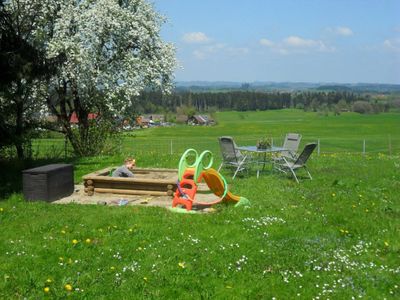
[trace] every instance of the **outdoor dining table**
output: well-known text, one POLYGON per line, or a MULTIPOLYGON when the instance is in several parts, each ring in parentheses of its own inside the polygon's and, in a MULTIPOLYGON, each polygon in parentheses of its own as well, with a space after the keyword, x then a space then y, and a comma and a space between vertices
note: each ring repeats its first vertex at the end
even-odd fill
POLYGON ((281 152, 288 151, 288 149, 281 147, 273 146, 266 148, 259 148, 256 146, 237 146, 236 149, 244 152, 248 152, 254 154, 263 154, 262 156, 262 160, 257 160, 256 163, 258 165, 262 165, 262 169, 258 168, 257 169, 257 178, 259 178, 260 171, 264 171, 267 160, 267 154, 270 153, 277 153, 281 152))

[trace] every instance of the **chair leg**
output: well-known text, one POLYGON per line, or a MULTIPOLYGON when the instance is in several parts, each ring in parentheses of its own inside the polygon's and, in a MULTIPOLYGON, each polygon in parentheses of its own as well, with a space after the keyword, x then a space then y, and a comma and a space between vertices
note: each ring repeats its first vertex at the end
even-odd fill
POLYGON ((273 166, 273 170, 275 170, 279 172, 287 173, 285 169, 284 170, 282 166, 281 168, 278 164, 276 164, 273 166))
POLYGON ((291 168, 290 167, 290 172, 291 170, 292 174, 294 177, 297 183, 299 183, 299 181, 296 175, 294 170, 291 168))
POLYGON ((308 175, 310 179, 311 181, 312 179, 312 177, 309 171, 308 170, 308 169, 305 165, 304 167, 305 169, 308 174, 308 175))
POLYGON ((291 172, 297 183, 299 183, 299 181, 296 175, 294 170, 289 163, 285 158, 284 156, 283 159, 285 162, 286 166, 284 166, 285 169, 289 169, 291 172))
POLYGON ((236 179, 235 178, 239 170, 239 166, 234 173, 233 177, 232 178, 232 179, 236 179))
POLYGON ((248 156, 244 156, 243 160, 240 162, 232 178, 233 179, 234 179, 241 168, 241 167, 246 159, 247 157, 248 156))

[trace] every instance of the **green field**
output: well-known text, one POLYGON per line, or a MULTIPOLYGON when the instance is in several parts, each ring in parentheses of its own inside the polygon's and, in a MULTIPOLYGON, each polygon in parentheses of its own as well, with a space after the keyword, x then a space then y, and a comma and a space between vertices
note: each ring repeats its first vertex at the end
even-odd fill
MULTIPOLYGON (((216 157, 215 168, 219 162, 217 136, 230 134, 241 144, 254 144, 260 136, 271 135, 278 145, 286 132, 300 132, 303 136, 302 144, 320 139, 321 154, 314 153, 308 165, 315 180, 302 180, 299 185, 285 175, 265 173, 258 180, 254 173, 231 180, 228 171, 224 172, 232 192, 247 198, 253 203, 250 208, 219 205, 213 214, 189 215, 175 214, 161 208, 60 205, 24 202, 21 191, 20 170, 27 166, 22 163, 2 162, 0 200, 0 299, 80 298, 89 299, 300 299, 398 299, 400 295, 400 202, 400 118, 398 114, 362 115, 346 113, 336 117, 289 110, 261 112, 226 112, 217 114, 218 125, 214 127, 188 127, 182 126, 136 131, 124 137, 121 152, 114 155, 80 159, 68 158, 75 166, 75 179, 78 183, 82 175, 103 167, 119 164, 126 154, 137 155, 139 167, 176 167, 181 153, 187 147, 213 150, 216 157), (367 154, 361 155, 363 139, 367 142, 367 154)), ((58 160, 42 159, 34 161, 34 166, 58 160)))
MULTIPOLYGON (((144 130, 138 130, 126 133, 119 148, 121 153, 130 154, 144 154, 150 150, 162 153, 179 154, 192 147, 201 150, 219 151, 217 142, 217 137, 224 135, 232 135, 239 144, 255 144, 258 139, 264 136, 271 136, 277 145, 281 144, 286 132, 298 132, 303 135, 302 144, 320 141, 320 153, 342 152, 361 153, 365 139, 365 152, 370 153, 384 153, 388 154, 400 152, 400 115, 396 113, 389 113, 374 115, 362 115, 354 113, 343 113, 339 116, 322 116, 312 112, 305 112, 297 110, 278 110, 276 111, 248 112, 227 112, 217 113, 218 126, 209 127, 195 126, 177 126, 165 128, 152 128, 144 130)), ((33 148, 38 157, 64 157, 64 140, 47 139, 35 140, 33 148)), ((68 146, 68 157, 71 150, 68 146)))

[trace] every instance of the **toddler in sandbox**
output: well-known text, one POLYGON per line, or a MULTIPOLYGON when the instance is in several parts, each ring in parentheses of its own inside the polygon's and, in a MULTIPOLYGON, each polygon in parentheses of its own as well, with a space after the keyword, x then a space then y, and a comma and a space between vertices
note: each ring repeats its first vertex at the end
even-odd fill
POLYGON ((128 158, 124 160, 124 165, 119 167, 115 170, 113 171, 112 176, 113 177, 134 177, 134 175, 131 170, 131 169, 136 166, 136 160, 132 158, 128 158))

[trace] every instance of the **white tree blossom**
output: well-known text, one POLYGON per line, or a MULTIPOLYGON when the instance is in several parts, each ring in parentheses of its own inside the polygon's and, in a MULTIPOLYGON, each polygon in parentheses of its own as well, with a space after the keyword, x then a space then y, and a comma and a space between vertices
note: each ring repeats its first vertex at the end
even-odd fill
MULTIPOLYGON (((109 112, 122 112, 145 88, 154 87, 168 93, 172 89, 173 73, 176 66, 175 51, 173 45, 164 42, 160 36, 160 27, 166 20, 154 10, 152 5, 145 0, 9 0, 1 2, 1 24, 2 33, 13 35, 17 42, 22 41, 28 50, 22 54, 29 53, 29 49, 44 61, 37 64, 41 71, 34 70, 26 74, 19 74, 8 83, 9 94, 16 94, 8 99, 17 99, 17 121, 23 118, 22 110, 27 106, 25 100, 34 100, 28 106, 34 110, 42 110, 43 101, 62 124, 62 129, 78 154, 85 155, 94 151, 85 151, 85 145, 93 145, 93 139, 101 136, 97 132, 94 136, 87 114, 92 111, 104 116, 109 112), (77 133, 71 126, 70 118, 75 111, 79 121, 77 133)), ((6 97, 0 97, 0 108, 4 107, 8 109, 6 97)), ((21 122, 16 121, 17 132, 22 132, 21 122)), ((26 65, 33 64, 27 54, 26 65)), ((29 69, 22 66, 21 70, 29 69)))
POLYGON ((147 87, 152 86, 167 92, 172 88, 173 72, 176 66, 175 51, 173 45, 163 42, 160 37, 160 28, 165 19, 153 10, 152 5, 143 0, 83 0, 81 1, 63 1, 58 13, 53 36, 48 45, 48 57, 52 58, 62 54, 66 56, 66 60, 62 66, 58 77, 51 82, 55 88, 59 87, 63 82, 67 82, 71 90, 78 95, 82 106, 88 109, 103 103, 112 111, 122 111, 134 96, 138 96, 141 91, 147 87), (97 98, 93 95, 102 95, 97 98))

